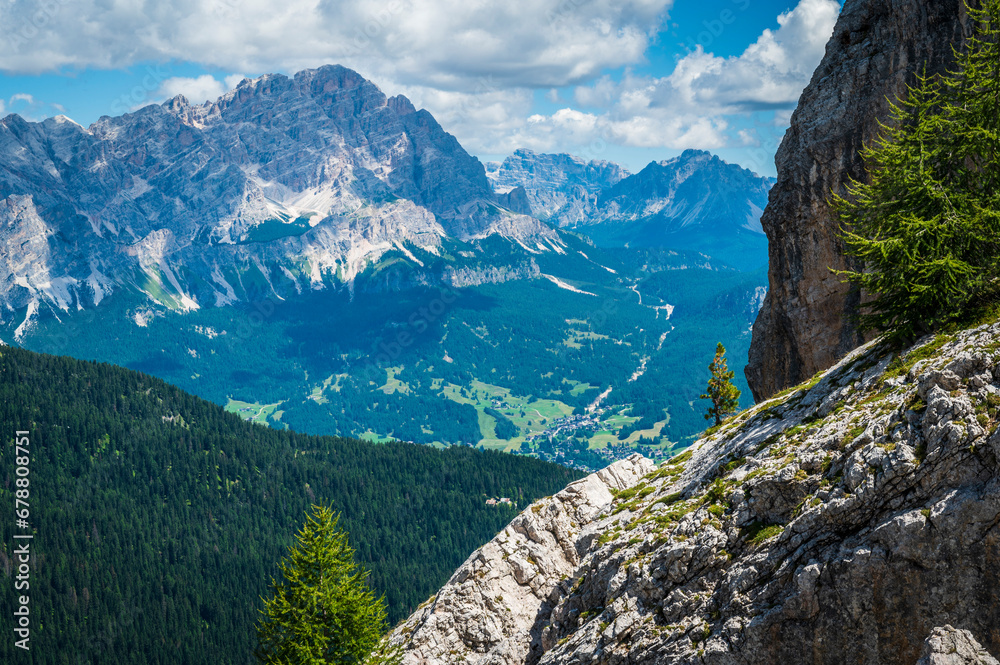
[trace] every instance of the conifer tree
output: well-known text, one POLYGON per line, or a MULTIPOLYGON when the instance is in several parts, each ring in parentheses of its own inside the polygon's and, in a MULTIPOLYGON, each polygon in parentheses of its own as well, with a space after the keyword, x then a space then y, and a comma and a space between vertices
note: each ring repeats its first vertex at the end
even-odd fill
POLYGON ((980 10, 968 8, 978 27, 961 51, 956 50, 954 69, 939 77, 920 76, 903 101, 893 105, 890 123, 881 126, 881 136, 862 152, 869 182, 851 181, 845 198, 834 194, 832 206, 842 222, 841 235, 848 255, 858 258, 861 269, 839 272, 870 297, 858 317, 860 329, 884 332, 891 341, 903 342, 964 317, 996 296, 1000 266, 1000 26, 1000 0, 983 0, 980 10))
POLYGON ((388 626, 383 598, 376 598, 366 584, 368 573, 357 566, 346 534, 338 528, 339 517, 328 507, 314 506, 288 555, 279 565, 283 579, 279 582, 271 580, 272 597, 264 601, 261 621, 258 625, 258 646, 254 654, 266 665, 373 665, 378 662, 392 665, 399 662, 399 649, 390 647, 382 638, 388 626))
POLYGON ((705 394, 700 395, 700 399, 709 399, 712 403, 705 415, 706 420, 715 419, 715 426, 721 425, 725 417, 738 411, 741 392, 732 382, 735 373, 728 369, 725 356, 726 350, 721 341, 717 346, 715 356, 709 368, 711 374, 705 394))

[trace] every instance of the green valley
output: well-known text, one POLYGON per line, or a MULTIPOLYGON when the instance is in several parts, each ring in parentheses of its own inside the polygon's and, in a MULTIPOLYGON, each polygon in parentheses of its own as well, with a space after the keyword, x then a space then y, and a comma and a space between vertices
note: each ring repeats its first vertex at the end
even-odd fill
POLYGON ((387 255, 377 268, 340 287, 282 297, 247 294, 251 302, 182 312, 153 308, 141 294, 114 294, 97 309, 42 319, 22 343, 25 347, 115 363, 155 375, 223 406, 247 420, 308 433, 362 437, 374 441, 400 440, 440 446, 462 445, 531 455, 591 471, 637 450, 657 460, 687 445, 705 426, 697 396, 704 386, 715 340, 725 343, 741 383, 752 321, 766 282, 765 272, 745 273, 714 265, 706 256, 657 250, 597 249, 578 236, 564 234, 565 252, 532 253, 497 238, 486 239, 477 249, 512 268, 512 279, 455 286, 427 286, 420 276, 461 268, 474 277, 493 266, 459 259, 461 244, 441 258, 414 247, 387 255), (105 322, 118 319, 136 323, 109 329, 105 322))

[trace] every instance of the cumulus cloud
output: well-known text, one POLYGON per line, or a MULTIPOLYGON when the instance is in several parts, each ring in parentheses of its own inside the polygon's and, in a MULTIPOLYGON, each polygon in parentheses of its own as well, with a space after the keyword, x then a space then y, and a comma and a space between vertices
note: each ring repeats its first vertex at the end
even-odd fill
POLYGON ((493 149, 514 141, 541 150, 600 141, 635 147, 673 149, 766 146, 773 150, 804 87, 821 60, 840 11, 838 0, 801 0, 795 8, 778 16, 778 30, 766 30, 740 55, 723 59, 698 47, 680 60, 669 75, 662 77, 636 76, 626 73, 618 82, 606 75, 589 84, 576 87, 573 96, 574 103, 592 110, 586 115, 566 108, 548 116, 534 115, 512 129, 502 140, 494 140, 493 149), (733 116, 751 116, 760 111, 776 112, 765 122, 754 116, 750 128, 734 126, 733 116))
POLYGON ((671 76, 662 83, 664 93, 674 97, 681 96, 687 103, 704 107, 736 110, 786 109, 793 107, 815 68, 821 60, 840 11, 838 0, 802 0, 794 9, 778 17, 779 29, 775 31, 768 29, 738 57, 726 58, 716 57, 698 47, 695 52, 682 59, 671 76))
POLYGON ((157 71, 114 103, 114 113, 182 94, 194 103, 212 100, 238 84, 244 72, 292 72, 333 62, 352 67, 378 84, 388 95, 401 93, 428 110, 474 154, 504 154, 522 146, 540 150, 571 150, 601 142, 648 148, 714 148, 760 144, 759 131, 778 132, 822 55, 840 9, 838 0, 799 0, 795 8, 778 16, 778 29, 766 30, 739 56, 722 58, 699 46, 679 60, 671 74, 661 77, 633 75, 628 69, 642 62, 652 41, 662 32, 674 0, 356 0, 194 0, 109 2, 98 0, 54 0, 41 4, 0 2, 0 72, 26 74, 78 68, 121 68, 137 63, 193 62, 233 74, 222 78, 172 76, 169 64, 151 66, 157 71), (732 116, 778 109, 777 126, 749 129, 732 116), (548 102, 564 107, 552 113, 537 114, 534 93, 546 90, 548 102), (625 72, 610 78, 605 72, 625 72))
POLYGON ((119 68, 141 61, 190 60, 228 71, 293 71, 329 63, 346 64, 368 75, 407 84, 461 90, 480 77, 492 76, 506 86, 551 87, 581 83, 605 70, 639 61, 661 26, 673 0, 512 0, 474 3, 463 0, 286 0, 278 4, 267 0, 177 0, 167 3, 150 0, 110 3, 99 0, 53 0, 40 7, 32 3, 0 3, 0 25, 5 26, 6 38, 0 40, 0 70, 10 73, 36 73, 66 68, 119 68))
POLYGON ((61 113, 66 110, 59 104, 47 103, 28 93, 19 92, 13 94, 5 100, 0 99, 0 117, 6 112, 16 113, 26 119, 33 121, 38 121, 55 114, 53 112, 61 113))

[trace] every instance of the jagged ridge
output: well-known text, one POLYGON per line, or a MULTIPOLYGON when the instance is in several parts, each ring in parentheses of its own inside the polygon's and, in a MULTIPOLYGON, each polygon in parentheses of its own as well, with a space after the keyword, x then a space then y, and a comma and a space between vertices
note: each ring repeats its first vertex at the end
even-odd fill
POLYGON ((180 310, 227 304, 240 298, 245 274, 279 296, 344 283, 393 250, 412 259, 417 249, 440 256, 443 238, 466 242, 501 234, 531 251, 559 251, 561 244, 555 231, 535 219, 501 208, 479 161, 467 153, 426 111, 416 110, 404 96, 387 98, 375 85, 349 69, 331 66, 287 76, 271 75, 247 80, 216 101, 193 107, 182 97, 115 118, 103 117, 87 130, 62 116, 33 124, 13 114, 0 121, 0 240, 16 250, 0 256, 0 303, 8 312, 31 313, 46 303, 56 312, 99 304, 110 292, 132 287, 163 305, 180 310))

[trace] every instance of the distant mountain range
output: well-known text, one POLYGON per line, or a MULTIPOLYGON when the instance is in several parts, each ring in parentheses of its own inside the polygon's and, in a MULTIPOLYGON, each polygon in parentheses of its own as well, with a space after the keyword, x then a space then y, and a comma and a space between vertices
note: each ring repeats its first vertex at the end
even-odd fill
POLYGON ((602 246, 654 247, 701 252, 741 269, 754 269, 767 263, 767 242, 760 224, 760 219, 775 179, 761 176, 703 151, 687 150, 674 159, 651 163, 635 175, 618 165, 604 161, 586 161, 567 155, 538 154, 521 149, 502 163, 487 164, 487 174, 499 192, 523 187, 534 215, 558 227, 567 227, 582 232, 602 246))
POLYGON ((242 278, 249 271, 277 296, 347 282, 390 250, 413 246, 437 255, 443 238, 470 240, 499 234, 543 251, 560 246, 557 234, 548 226, 500 207, 481 165, 425 111, 417 111, 404 96, 388 98, 373 84, 347 68, 332 66, 298 73, 292 78, 273 74, 244 82, 217 101, 193 107, 182 96, 117 118, 103 117, 87 130, 62 116, 32 124, 13 114, 0 121, 0 240, 15 251, 0 254, 0 304, 11 316, 16 309, 31 314, 46 305, 62 311, 94 305, 116 289, 133 289, 178 310, 225 304, 247 297, 242 278))

